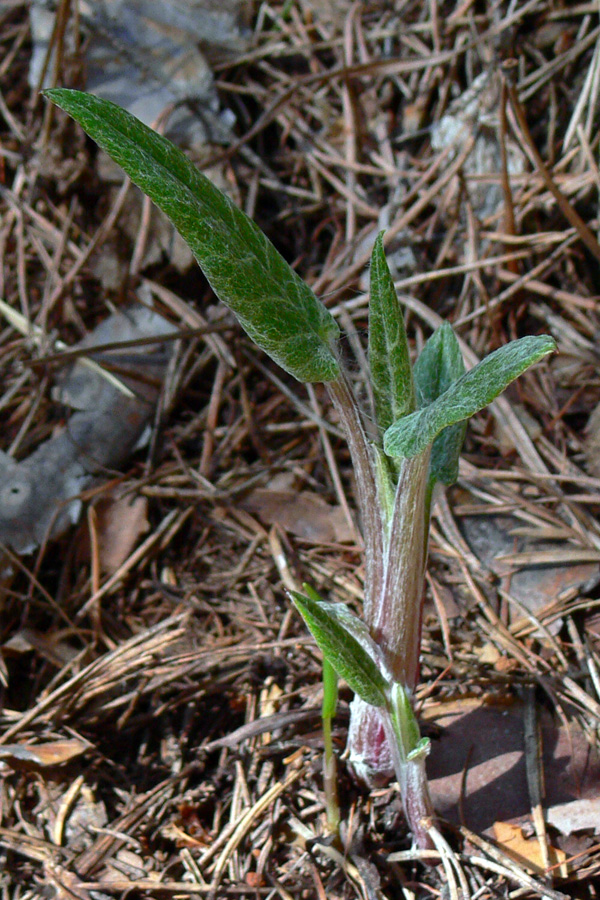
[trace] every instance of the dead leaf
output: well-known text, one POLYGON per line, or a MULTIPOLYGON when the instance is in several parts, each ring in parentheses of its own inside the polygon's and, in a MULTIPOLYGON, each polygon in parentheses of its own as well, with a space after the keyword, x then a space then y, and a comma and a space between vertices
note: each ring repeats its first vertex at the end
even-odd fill
POLYGON ((45 767, 61 765, 82 754, 90 747, 86 742, 76 739, 69 739, 60 741, 37 744, 10 744, 0 745, 0 758, 10 764, 15 763, 26 763, 35 767, 45 767))
POLYGON ((341 506, 331 506, 317 494, 307 491, 256 489, 246 496, 241 505, 249 511, 257 515, 264 524, 269 525, 276 524, 293 535, 318 543, 346 543, 354 540, 354 536, 341 506))
POLYGON ((57 865, 54 860, 46 860, 44 863, 44 878, 48 888, 51 888, 53 897, 57 900, 91 900, 91 896, 97 896, 97 893, 91 894, 86 889, 81 886, 83 883, 79 876, 70 871, 65 867, 57 865))
POLYGON ((43 633, 26 627, 16 632, 11 637, 2 647, 6 655, 18 656, 24 653, 36 652, 53 666, 60 668, 70 663, 78 651, 66 640, 63 631, 43 633))
MULTIPOLYGON (((589 551, 585 548, 566 548, 556 540, 533 538, 521 531, 522 522, 515 516, 506 514, 476 515, 459 515, 458 522, 462 533, 470 549, 484 567, 500 579, 501 588, 526 610, 542 616, 545 608, 549 607, 566 591, 594 584, 600 576, 600 566, 597 561, 590 561, 589 551)), ((508 604, 511 625, 525 618, 515 605, 508 604)), ((469 495, 459 489, 452 491, 453 503, 469 502, 469 495)), ((549 631, 555 635, 563 625, 562 619, 555 619, 547 625, 549 631)))
MULTIPOLYGON (((542 849, 537 837, 526 838, 523 834, 521 827, 505 822, 494 822, 494 835, 504 852, 531 873, 543 876, 547 873, 543 862, 542 849)), ((559 874, 563 877, 567 877, 566 854, 561 850, 548 845, 548 860, 551 867, 559 865, 559 874)))
MULTIPOLYGON (((85 55, 86 89, 125 108, 149 125, 157 119, 166 107, 174 106, 169 123, 169 134, 197 147, 209 140, 227 139, 234 116, 226 113, 218 115, 219 103, 212 72, 206 53, 244 51, 251 34, 246 24, 250 5, 237 0, 172 0, 167 6, 150 0, 96 0, 81 5, 78 15, 87 37, 82 50, 85 55), (190 107, 201 110, 197 115, 192 112, 190 107)), ((47 80, 54 64, 46 65, 55 21, 55 11, 35 2, 30 9, 33 50, 29 79, 31 86, 37 86, 45 65, 47 80)))
POLYGON ((586 428, 586 437, 584 445, 584 452, 586 459, 588 471, 593 475, 600 476, 600 403, 593 411, 588 421, 586 428))
MULTIPOLYGON (((596 834, 600 833, 600 793, 596 797, 579 799, 566 803, 556 805, 547 810, 546 817, 547 823, 558 829, 563 834, 568 836, 575 832, 591 829, 596 834)), ((600 784, 598 788, 600 792, 600 784)))
MULTIPOLYGON (((497 137, 499 129, 498 114, 501 81, 492 69, 486 68, 452 104, 446 113, 431 126, 431 144, 436 150, 448 152, 457 157, 472 142, 472 147, 462 167, 466 187, 476 216, 482 221, 494 215, 503 202, 502 190, 498 182, 489 183, 490 176, 501 171, 502 165, 501 147, 497 137)), ((525 169, 525 156, 519 145, 508 136, 505 141, 506 164, 509 175, 520 175, 525 169)))
POLYGON ((135 497, 118 497, 101 500, 95 507, 97 519, 97 532, 100 568, 104 574, 113 575, 128 558, 141 536, 149 530, 147 497, 141 496, 135 497))
POLYGON ((138 444, 151 418, 173 349, 172 341, 156 341, 150 350, 146 345, 96 351, 105 343, 163 337, 174 332, 173 326, 161 316, 144 306, 137 305, 114 313, 98 325, 76 348, 90 350, 88 357, 79 358, 60 381, 57 399, 76 410, 68 419, 63 430, 38 446, 32 454, 19 462, 0 451, 0 541, 22 555, 30 553, 50 537, 58 537, 77 521, 82 505, 80 494, 96 479, 121 466, 138 444))
POLYGON ((479 661, 480 665, 497 665, 502 658, 500 652, 496 646, 490 642, 486 642, 481 648, 474 648, 474 651, 479 661))

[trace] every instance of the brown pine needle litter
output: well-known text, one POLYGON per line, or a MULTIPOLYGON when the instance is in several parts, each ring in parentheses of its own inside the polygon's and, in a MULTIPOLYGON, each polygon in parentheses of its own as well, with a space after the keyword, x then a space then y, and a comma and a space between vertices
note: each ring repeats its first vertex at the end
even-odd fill
MULTIPOLYGON (((221 108, 230 111, 227 128, 188 148, 194 160, 250 214, 336 315, 345 332, 351 375, 363 390, 369 251, 382 228, 415 353, 444 316, 457 328, 468 366, 509 339, 548 331, 558 340, 560 354, 524 377, 471 425, 457 487, 439 500, 434 514, 425 614, 419 713, 433 742, 430 775, 437 812, 428 860, 411 848, 394 785, 367 795, 339 762, 343 822, 340 845, 327 834, 321 768, 320 657, 284 590, 309 581, 324 595, 360 608, 363 572, 349 461, 325 392, 300 387, 252 348, 160 218, 61 113, 46 106, 31 85, 31 6, 12 0, 0 8, 0 279, 1 451, 19 461, 68 426, 73 410, 57 399, 57 388, 73 360, 69 350, 116 310, 145 303, 167 319, 177 337, 145 444, 83 491, 69 532, 19 556, 7 545, 1 558, 0 885, 6 898, 339 898, 502 897, 595 898, 600 870, 600 448, 599 169, 600 9, 597 3, 343 0, 199 4, 243 19, 244 42, 207 51, 221 108), (122 503, 145 498, 147 519, 132 536, 122 503), (103 522, 119 563, 109 572, 102 567, 103 522), (520 848, 498 838, 508 822, 520 848)), ((51 3, 47 83, 81 87, 98 25, 76 1, 51 3)), ((350 692, 342 685, 333 741, 344 747, 350 692)), ((182 106, 199 121, 216 119, 195 102, 182 106)), ((0 485, 3 510, 14 498, 6 478, 0 485)), ((147 78, 166 78, 150 56, 147 78)), ((154 125, 168 132, 171 108, 154 125)))

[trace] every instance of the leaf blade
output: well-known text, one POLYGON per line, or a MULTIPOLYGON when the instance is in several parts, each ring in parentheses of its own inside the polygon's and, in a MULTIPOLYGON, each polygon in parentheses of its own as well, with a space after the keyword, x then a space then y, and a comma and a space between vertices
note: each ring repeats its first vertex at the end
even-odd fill
POLYGON ((387 693, 389 682, 381 671, 380 652, 368 633, 366 625, 350 613, 344 604, 328 602, 315 598, 314 592, 310 591, 311 597, 292 591, 290 594, 295 605, 315 639, 324 656, 340 677, 344 678, 353 691, 367 703, 376 707, 385 707, 387 703, 387 693))
POLYGON ((384 431, 397 419, 413 411, 415 407, 415 397, 411 364, 403 314, 387 262, 383 244, 383 232, 376 239, 371 258, 368 357, 375 404, 376 421, 384 431))
POLYGON ((251 339, 284 369, 301 381, 331 381, 339 375, 339 365, 333 346, 339 332, 337 323, 308 287, 285 261, 258 227, 199 171, 178 148, 115 104, 82 92, 56 88, 46 91, 45 96, 73 117, 170 219, 188 244, 218 297, 232 310, 251 339))
MULTIPOLYGON (((428 405, 434 401, 466 372, 465 365, 457 338, 449 323, 443 323, 432 335, 426 343, 414 366, 415 389, 418 403, 420 407, 428 405)), ((448 486, 456 482, 458 475, 460 454, 466 433, 467 422, 463 421, 442 430, 433 442, 429 467, 429 479, 431 484, 439 481, 448 486)))
POLYGON ((411 457, 423 451, 438 435, 445 428, 466 420, 489 404, 514 380, 531 366, 556 350, 556 343, 550 336, 526 336, 496 350, 457 380, 431 404, 395 422, 384 434, 384 450, 388 456, 411 457))

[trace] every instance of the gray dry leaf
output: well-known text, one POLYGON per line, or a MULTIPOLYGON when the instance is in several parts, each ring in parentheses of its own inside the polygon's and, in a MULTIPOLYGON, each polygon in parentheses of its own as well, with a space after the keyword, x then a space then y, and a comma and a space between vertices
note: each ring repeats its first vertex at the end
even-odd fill
MULTIPOLYGON (((27 458, 18 462, 0 450, 0 542, 22 554, 32 552, 48 537, 57 537, 78 520, 82 505, 79 496, 98 477, 112 473, 124 462, 140 440, 152 416, 172 350, 172 342, 160 342, 125 349, 90 353, 90 358, 108 369, 118 370, 119 381, 128 389, 128 393, 79 361, 74 364, 57 392, 59 400, 77 410, 69 418, 62 432, 43 443, 27 458)), ((78 346, 83 349, 110 343, 172 334, 176 329, 158 314, 141 306, 111 315, 78 346)))
POLYGON ((588 471, 596 477, 600 477, 600 403, 593 411, 588 421, 586 429, 586 437, 584 446, 584 450, 588 471))
MULTIPOLYGON (((468 545, 486 570, 494 574, 500 579, 500 589, 514 599, 526 610, 537 615, 552 604, 568 590, 596 584, 600 576, 600 567, 597 562, 575 559, 571 562, 564 562, 564 541, 550 540, 537 540, 519 532, 519 526, 523 524, 515 516, 507 515, 464 515, 459 518, 458 523, 468 545)), ((509 609, 510 617, 513 622, 523 617, 517 607, 511 605, 509 609)), ((551 633, 557 633, 562 626, 562 619, 557 619, 548 626, 551 633)))
MULTIPOLYGON (((469 140, 474 139, 473 147, 462 167, 469 196, 476 215, 481 222, 496 214, 504 201, 500 179, 502 167, 498 114, 500 94, 500 81, 494 73, 487 69, 478 76, 464 93, 453 102, 448 112, 431 128, 431 139, 433 148, 439 151, 449 151, 454 158, 466 147, 469 140)), ((507 171, 509 176, 521 175, 525 169, 525 156, 517 144, 507 137, 506 142, 507 171)))
MULTIPOLYGON (((231 113, 219 113, 219 105, 211 69, 203 50, 240 51, 247 46, 249 34, 244 22, 249 5, 237 0, 172 0, 167 5, 150 0, 87 0, 79 4, 79 19, 88 38, 85 46, 86 89, 127 109, 148 125, 154 123, 167 107, 177 106, 169 121, 169 135, 191 146, 207 142, 228 140, 233 117, 231 113)), ((29 78, 31 89, 37 88, 56 18, 56 10, 37 0, 31 5, 30 14, 34 46, 29 78)), ((54 71, 51 63, 46 72, 54 71)))
POLYGON ((563 835, 570 835, 575 832, 591 829, 595 834, 600 834, 600 794, 598 796, 574 800, 570 802, 556 805, 547 810, 546 817, 547 823, 558 829, 563 835))
POLYGON ((84 741, 77 739, 67 739, 60 741, 55 741, 36 744, 27 743, 19 744, 5 744, 0 746, 0 760, 12 764, 24 763, 36 768, 43 768, 61 765, 79 756, 87 750, 89 745, 84 741))
MULTIPOLYGON (((508 706, 492 706, 477 698, 464 698, 460 700, 434 703, 424 709, 424 716, 442 730, 432 741, 432 752, 427 762, 432 800, 437 811, 451 822, 461 822, 476 833, 487 832, 498 821, 524 823, 531 818, 531 802, 526 775, 523 709, 519 702, 508 706)), ((556 721, 544 710, 539 709, 545 790, 544 807, 548 809, 549 823, 552 811, 570 807, 573 801, 586 800, 597 807, 598 787, 600 783, 600 754, 590 747, 585 732, 573 721, 566 726, 556 721)))

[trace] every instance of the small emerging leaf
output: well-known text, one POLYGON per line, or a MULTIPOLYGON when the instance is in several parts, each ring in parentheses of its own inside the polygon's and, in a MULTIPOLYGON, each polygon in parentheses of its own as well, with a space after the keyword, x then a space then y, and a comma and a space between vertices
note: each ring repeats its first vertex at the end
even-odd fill
MULTIPOLYGON (((414 375, 418 406, 423 407, 432 403, 466 372, 465 365, 457 338, 449 323, 443 323, 433 334, 426 343, 415 364, 414 375)), ((434 440, 431 453, 429 469, 429 479, 431 484, 439 481, 446 485, 454 484, 458 477, 459 459, 466 432, 467 424, 466 420, 444 429, 434 440)))
POLYGON ((392 724, 396 733, 404 759, 408 759, 421 745, 422 740, 418 724, 406 689, 396 681, 392 686, 391 698, 392 724))
POLYGON ((407 758, 408 761, 413 761, 420 758, 424 758, 429 755, 431 748, 431 743, 429 738, 425 737, 420 739, 414 749, 408 753, 407 758))
POLYGON ((551 337, 543 335, 525 337, 514 341, 496 350, 456 381, 440 396, 428 406, 398 420, 386 432, 384 438, 384 449, 387 455, 410 458, 422 452, 444 428, 466 420, 489 404, 514 380, 534 364, 556 350, 556 343, 551 337))
POLYGON ((255 223, 207 179, 176 146, 116 105, 86 93, 64 89, 50 89, 44 94, 74 118, 84 129, 155 203, 167 215, 189 246, 218 297, 233 311, 252 340, 285 370, 302 382, 331 381, 339 375, 339 366, 333 347, 339 332, 336 322, 310 289, 285 261, 255 223))
POLYGON ((403 314, 385 255, 383 244, 383 234, 378 234, 371 256, 368 357, 375 404, 377 424, 384 430, 399 418, 415 410, 415 401, 413 380, 403 314))
POLYGON ((390 526, 392 521, 395 503, 395 478, 392 469, 391 461, 376 444, 373 444, 374 469, 378 494, 378 501, 386 527, 390 526))
POLYGON ((366 625, 358 619, 341 603, 333 603, 315 599, 314 595, 309 597, 293 591, 291 597, 325 658, 357 695, 367 703, 376 707, 384 707, 387 703, 388 681, 381 670, 380 652, 368 633, 366 625))

